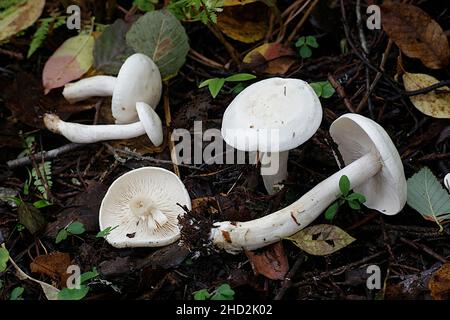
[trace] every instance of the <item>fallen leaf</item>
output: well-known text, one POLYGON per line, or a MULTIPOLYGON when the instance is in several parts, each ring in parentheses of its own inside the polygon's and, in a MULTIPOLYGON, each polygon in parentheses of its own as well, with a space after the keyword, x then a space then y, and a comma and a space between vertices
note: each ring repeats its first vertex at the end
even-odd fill
POLYGON ((434 272, 429 281, 428 285, 431 295, 434 300, 446 300, 450 299, 450 264, 446 263, 441 266, 438 270, 434 272))
POLYGON ((223 5, 224 7, 229 6, 243 5, 259 1, 260 0, 224 0, 223 3, 223 5))
POLYGON ((67 270, 71 263, 70 255, 68 253, 56 252, 52 252, 52 253, 36 257, 30 265, 30 270, 34 273, 38 273, 46 275, 50 277, 54 280, 60 283, 61 287, 65 287, 66 281, 70 274, 67 273, 67 270))
POLYGON ((125 36, 134 21, 126 22, 121 19, 117 19, 114 23, 105 28, 103 32, 95 42, 93 51, 94 59, 94 68, 110 75, 117 75, 121 66, 127 57, 131 55, 134 51, 131 47, 127 45, 125 36))
POLYGON ((45 0, 34 0, 32 1, 21 1, 14 6, 5 10, 4 12, 0 13, 0 41, 8 38, 16 34, 20 31, 25 29, 32 25, 39 17, 42 13, 43 9, 45 5, 45 0))
POLYGON ((163 79, 166 80, 176 75, 185 62, 187 54, 189 50, 188 38, 185 30, 178 19, 169 12, 165 10, 160 10, 147 13, 136 21, 127 33, 126 38, 127 44, 133 48, 136 52, 145 54, 151 58, 158 67, 163 79))
MULTIPOLYGON (((437 89, 448 91, 445 93, 440 93, 435 90, 427 93, 409 97, 412 103, 418 110, 427 115, 437 118, 450 118, 450 91, 449 87, 444 87, 437 89)), ((406 91, 413 91, 431 86, 440 81, 429 75, 418 73, 406 73, 403 76, 403 81, 406 91)))
POLYGON ((391 40, 393 40, 396 44, 406 56, 420 59, 425 66, 432 69, 439 69, 448 65, 448 59, 450 55, 450 50, 447 38, 440 25, 421 9, 413 5, 401 3, 393 3, 389 2, 381 5, 381 20, 383 28, 391 40))
POLYGON ((63 43, 47 61, 44 67, 42 78, 45 91, 46 94, 52 89, 60 87, 71 81, 79 79, 82 75, 88 71, 92 65, 93 61, 93 55, 94 39, 93 35, 82 34, 70 38, 63 43))
POLYGON ((275 280, 283 280, 289 269, 288 261, 281 241, 280 241, 257 251, 245 251, 245 252, 251 263, 253 270, 256 275, 261 274, 270 279, 275 280))
POLYGON ((243 60, 243 67, 257 72, 275 75, 284 75, 296 61, 294 50, 280 43, 266 43, 248 52, 243 60))
POLYGON ((237 6, 225 7, 222 12, 218 15, 217 22, 217 27, 230 38, 245 43, 252 43, 263 39, 268 29, 268 9, 263 3, 252 3, 244 6, 237 6))
POLYGON ((304 229, 290 237, 288 239, 294 242, 295 245, 309 254, 322 256, 331 254, 345 247, 356 240, 337 226, 326 224, 319 224, 304 229))
POLYGON ((34 234, 41 230, 45 227, 47 223, 41 212, 36 208, 32 205, 24 202, 22 202, 18 209, 19 222, 27 228, 30 233, 34 234))

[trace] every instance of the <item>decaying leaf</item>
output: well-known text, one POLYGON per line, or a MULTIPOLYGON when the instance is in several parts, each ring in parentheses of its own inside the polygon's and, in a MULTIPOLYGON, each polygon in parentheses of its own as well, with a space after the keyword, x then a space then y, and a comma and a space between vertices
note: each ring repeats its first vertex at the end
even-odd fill
POLYGON ((280 241, 257 251, 245 251, 245 252, 251 263, 253 270, 256 275, 261 274, 270 279, 275 280, 283 280, 289 269, 289 266, 282 242, 280 241))
POLYGON ((67 268, 71 265, 71 261, 69 253, 57 252, 52 252, 52 253, 36 257, 30 265, 31 272, 38 273, 46 275, 59 282, 64 288, 67 278, 71 275, 67 273, 67 268))
POLYGON ((95 42, 93 54, 94 56, 94 68, 110 75, 117 75, 121 66, 127 57, 131 55, 134 52, 132 48, 127 45, 125 37, 132 24, 119 19, 118 18, 115 22, 107 27, 95 42))
MULTIPOLYGON (((443 87, 438 90, 448 91, 446 92, 440 93, 435 90, 425 94, 422 94, 409 97, 414 106, 424 114, 437 118, 450 118, 450 92, 448 87, 443 87)), ((403 81, 406 91, 412 91, 428 87, 440 81, 429 75, 418 73, 405 73, 403 76, 403 81)))
POLYGON ((260 0, 224 0, 223 3, 223 5, 224 7, 229 6, 243 5, 255 2, 260 0))
POLYGON ((446 263, 441 266, 436 272, 434 272, 429 281, 428 287, 434 300, 446 300, 450 299, 450 264, 446 263))
POLYGON ((184 63, 189 49, 188 38, 184 28, 176 17, 166 10, 160 10, 147 13, 136 21, 127 33, 126 38, 127 44, 133 48, 136 52, 145 54, 151 58, 158 67, 162 77, 164 80, 176 75, 178 71, 184 63))
POLYGON ((47 223, 41 212, 36 208, 32 205, 24 202, 22 202, 18 209, 19 222, 25 226, 30 232, 30 233, 34 234, 43 229, 47 223))
POLYGON ((280 43, 266 43, 248 52, 243 60, 244 67, 254 71, 274 75, 280 74, 284 75, 295 62, 295 54, 294 50, 280 43))
POLYGON ((345 247, 356 240, 337 226, 326 224, 319 224, 304 229, 290 237, 288 239, 294 242, 295 245, 309 254, 322 256, 331 254, 345 247))
POLYGON ((89 70, 93 62, 93 56, 94 38, 92 35, 82 34, 68 39, 58 48, 45 64, 43 72, 43 83, 46 94, 52 89, 60 87, 71 81, 78 79, 89 70))
POLYGON ((45 5, 45 0, 35 0, 31 1, 20 1, 14 6, 5 10, 4 12, 0 13, 0 41, 4 40, 29 27, 37 20, 42 13, 43 9, 45 5))
POLYGON ((441 231, 443 229, 442 224, 446 222, 450 219, 450 195, 444 188, 428 167, 423 167, 419 172, 415 173, 412 177, 407 180, 407 204, 420 213, 425 219, 436 222, 439 226, 441 231))
POLYGON ((266 6, 261 3, 253 3, 245 6, 237 6, 225 7, 222 12, 218 15, 217 25, 220 30, 232 39, 245 43, 252 43, 263 39, 268 29, 268 11, 266 6))
POLYGON ((425 66, 432 69, 439 69, 448 65, 448 59, 450 55, 450 50, 447 38, 440 25, 421 9, 413 5, 401 3, 390 3, 384 3, 381 7, 381 20, 383 28, 391 40, 393 40, 396 44, 406 56, 420 59, 425 66))

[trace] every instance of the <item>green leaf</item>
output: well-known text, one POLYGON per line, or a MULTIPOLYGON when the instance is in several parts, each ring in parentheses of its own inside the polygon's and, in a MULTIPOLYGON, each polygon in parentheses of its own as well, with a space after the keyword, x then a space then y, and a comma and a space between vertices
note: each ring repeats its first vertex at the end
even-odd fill
POLYGON ((10 300, 23 300, 22 295, 24 291, 24 288, 22 287, 15 287, 10 294, 10 300))
POLYGON ((114 23, 106 27, 102 34, 96 39, 93 52, 95 69, 99 70, 110 75, 117 75, 126 58, 133 54, 134 50, 126 43, 126 35, 132 24, 131 22, 126 22, 118 18, 114 23))
POLYGON ((344 196, 347 196, 350 190, 350 182, 347 176, 346 175, 342 175, 339 181, 339 188, 341 192, 344 196))
POLYGON ((68 225, 66 229, 69 234, 75 235, 79 235, 85 232, 85 228, 83 224, 80 222, 76 221, 68 225))
POLYGON ((43 216, 39 210, 32 205, 24 202, 22 202, 18 209, 19 222, 27 228, 30 232, 30 233, 34 234, 43 229, 46 225, 46 220, 43 216))
POLYGON ((212 79, 208 79, 204 81, 201 84, 200 82, 199 88, 202 88, 208 85, 212 82, 219 80, 219 78, 210 78, 212 79))
POLYGON ((40 200, 39 200, 33 203, 33 206, 38 209, 44 208, 52 205, 53 204, 48 201, 49 200, 42 199, 40 200))
POLYGON ((316 48, 320 47, 319 46, 319 43, 318 45, 316 38, 313 36, 307 36, 306 39, 306 44, 311 47, 316 48))
POLYGON ((219 286, 216 291, 221 294, 225 296, 229 296, 233 297, 235 293, 234 289, 233 291, 229 284, 223 284, 219 286))
POLYGON ((361 206, 359 202, 355 200, 349 200, 348 203, 351 209, 358 210, 362 209, 361 208, 361 206))
POLYGON ((129 30, 126 36, 126 41, 136 52, 148 55, 155 63, 159 68, 162 78, 166 80, 176 75, 184 63, 189 49, 188 38, 184 28, 174 15, 164 9, 147 13, 138 19, 129 30))
POLYGON ((220 78, 216 78, 208 84, 208 88, 210 92, 212 97, 215 98, 218 94, 223 86, 225 82, 225 79, 220 78))
POLYGON ((301 57, 304 58, 308 58, 312 56, 312 52, 310 48, 308 46, 304 45, 302 47, 301 45, 299 52, 301 57))
POLYGON ((235 297, 231 296, 224 295, 220 293, 218 293, 214 294, 211 298, 211 300, 219 301, 219 300, 223 301, 224 300, 234 300, 234 298, 235 297))
POLYGON ((159 3, 158 2, 157 0, 134 0, 132 4, 137 6, 139 10, 146 12, 149 12, 154 10, 155 8, 155 4, 159 3))
POLYGON ((67 239, 68 235, 67 231, 64 229, 63 229, 59 231, 56 237, 55 242, 57 244, 66 239, 67 239))
POLYGON ((108 227, 101 231, 97 233, 96 237, 99 238, 104 238, 109 235, 112 231, 118 227, 118 225, 114 227, 108 227))
POLYGON ((296 47, 301 47, 305 45, 305 42, 306 40, 304 36, 303 36, 299 38, 298 38, 297 42, 295 44, 296 47))
POLYGON ((338 202, 334 202, 333 204, 329 206, 327 210, 325 212, 325 218, 328 220, 332 220, 335 216, 338 211, 339 207, 339 203, 338 202))
POLYGON ((323 88, 322 83, 323 82, 313 82, 315 83, 310 83, 310 85, 313 89, 318 97, 321 97, 322 95, 323 88))
POLYGON ((441 231, 443 230, 442 223, 443 223, 450 219, 450 195, 443 187, 428 167, 424 167, 410 178, 407 181, 407 204, 420 213, 425 219, 436 222, 439 226, 441 231))
POLYGON ((230 91, 234 94, 238 94, 244 90, 245 89, 245 85, 243 83, 239 83, 230 91))
POLYGON ((1 248, 0 246, 0 273, 1 273, 5 271, 7 267, 7 263, 9 259, 9 253, 7 249, 6 249, 3 244, 1 248))
POLYGON ((256 76, 251 74, 245 73, 238 73, 225 78, 225 81, 228 82, 235 82, 251 80, 256 78, 256 76))
POLYGON ((202 290, 195 291, 194 294, 194 300, 206 300, 210 298, 211 296, 208 291, 207 289, 200 289, 202 290))
POLYGON ((79 289, 75 289, 63 288, 58 294, 58 300, 80 300, 84 298, 87 294, 89 291, 89 287, 85 285, 81 285, 79 289))
POLYGON ((335 90, 334 88, 329 81, 325 81, 322 86, 322 94, 321 96, 326 99, 331 97, 335 92, 335 90))
POLYGON ((319 224, 304 229, 286 239, 293 241, 295 245, 309 254, 322 256, 331 254, 345 247, 356 240, 337 226, 325 224, 319 224))
POLYGON ((361 203, 367 202, 366 201, 366 200, 365 196, 359 193, 355 193, 355 192, 351 194, 346 197, 347 200, 356 200, 360 202, 361 203))
POLYGON ((94 269, 91 271, 86 272, 80 275, 80 281, 83 285, 84 284, 89 280, 90 280, 99 276, 99 274, 96 268, 92 268, 94 269))

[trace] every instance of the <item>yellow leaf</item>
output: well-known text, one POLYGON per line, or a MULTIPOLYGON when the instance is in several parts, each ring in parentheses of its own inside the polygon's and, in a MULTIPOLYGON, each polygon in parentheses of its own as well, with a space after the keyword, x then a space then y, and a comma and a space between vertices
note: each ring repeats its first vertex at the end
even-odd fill
POLYGON ((445 300, 450 298, 450 264, 446 263, 441 266, 436 272, 434 272, 429 281, 428 285, 431 295, 434 300, 445 300))
POLYGON ((82 34, 68 39, 61 45, 45 64, 43 72, 43 82, 46 94, 52 89, 60 87, 71 81, 78 79, 89 70, 93 62, 93 57, 94 37, 91 35, 82 34))
MULTIPOLYGON (((450 93, 438 93, 435 91, 431 91, 431 92, 410 97, 412 104, 423 113, 434 118, 450 118, 450 93)), ((406 91, 413 91, 431 86, 439 81, 430 75, 417 73, 405 73, 403 76, 403 81, 406 91)), ((448 91, 450 90, 448 87, 444 87, 437 89, 448 91)))
POLYGON ((8 38, 14 35, 20 31, 25 29, 32 25, 39 17, 42 13, 43 9, 45 5, 45 0, 28 0, 30 1, 21 2, 13 7, 6 10, 0 14, 0 41, 8 38))

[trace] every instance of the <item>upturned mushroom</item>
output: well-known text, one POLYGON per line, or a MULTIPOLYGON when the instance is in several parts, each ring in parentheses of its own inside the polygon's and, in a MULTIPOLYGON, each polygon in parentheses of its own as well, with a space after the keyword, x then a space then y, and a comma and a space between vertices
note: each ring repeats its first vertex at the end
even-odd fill
POLYGON ((46 114, 43 119, 46 128, 55 133, 62 135, 72 142, 79 143, 93 143, 106 140, 127 139, 137 137, 146 133, 152 143, 156 146, 162 145, 163 139, 162 124, 159 117, 153 109, 148 104, 141 102, 136 102, 136 108, 140 121, 129 124, 97 125, 85 125, 76 123, 66 122, 62 120, 56 114, 46 114))
POLYGON ((312 87, 304 81, 297 79, 269 78, 253 84, 246 88, 233 100, 224 113, 221 132, 226 143, 236 149, 251 152, 256 151, 260 152, 261 164, 261 172, 266 190, 270 194, 276 192, 279 185, 287 176, 288 151, 304 143, 316 132, 320 125, 322 117, 322 110, 320 102, 312 87))
POLYGON ((447 173, 445 177, 444 178, 444 184, 445 186, 448 190, 450 193, 450 173, 447 173))
POLYGON ((99 223, 101 231, 107 228, 112 229, 105 239, 116 248, 133 247, 157 247, 167 245, 176 241, 180 236, 180 231, 178 225, 178 217, 184 214, 183 206, 190 210, 191 202, 188 192, 179 178, 173 173, 165 169, 156 167, 143 167, 126 173, 113 182, 109 188, 101 204, 99 216, 99 223))
POLYGON ((242 250, 254 250, 288 237, 303 229, 315 219, 332 203, 340 196, 339 179, 344 175, 348 176, 352 189, 365 195, 366 199, 365 206, 387 215, 397 214, 405 206, 407 186, 402 163, 399 155, 393 143, 383 128, 372 120, 356 114, 345 114, 332 123, 330 133, 333 139, 337 144, 346 166, 339 171, 320 183, 294 203, 278 211, 261 218, 246 222, 236 222, 228 221, 215 223, 210 236, 216 246, 232 253, 242 250))
POLYGON ((138 116, 135 108, 136 102, 143 102, 148 104, 154 109, 158 105, 162 91, 162 82, 159 70, 155 63, 147 55, 136 53, 127 58, 120 70, 117 77, 107 76, 96 76, 80 80, 74 83, 66 84, 63 93, 64 97, 71 103, 86 99, 95 96, 112 96, 111 108, 113 116, 117 124, 125 124, 137 121, 138 116))

